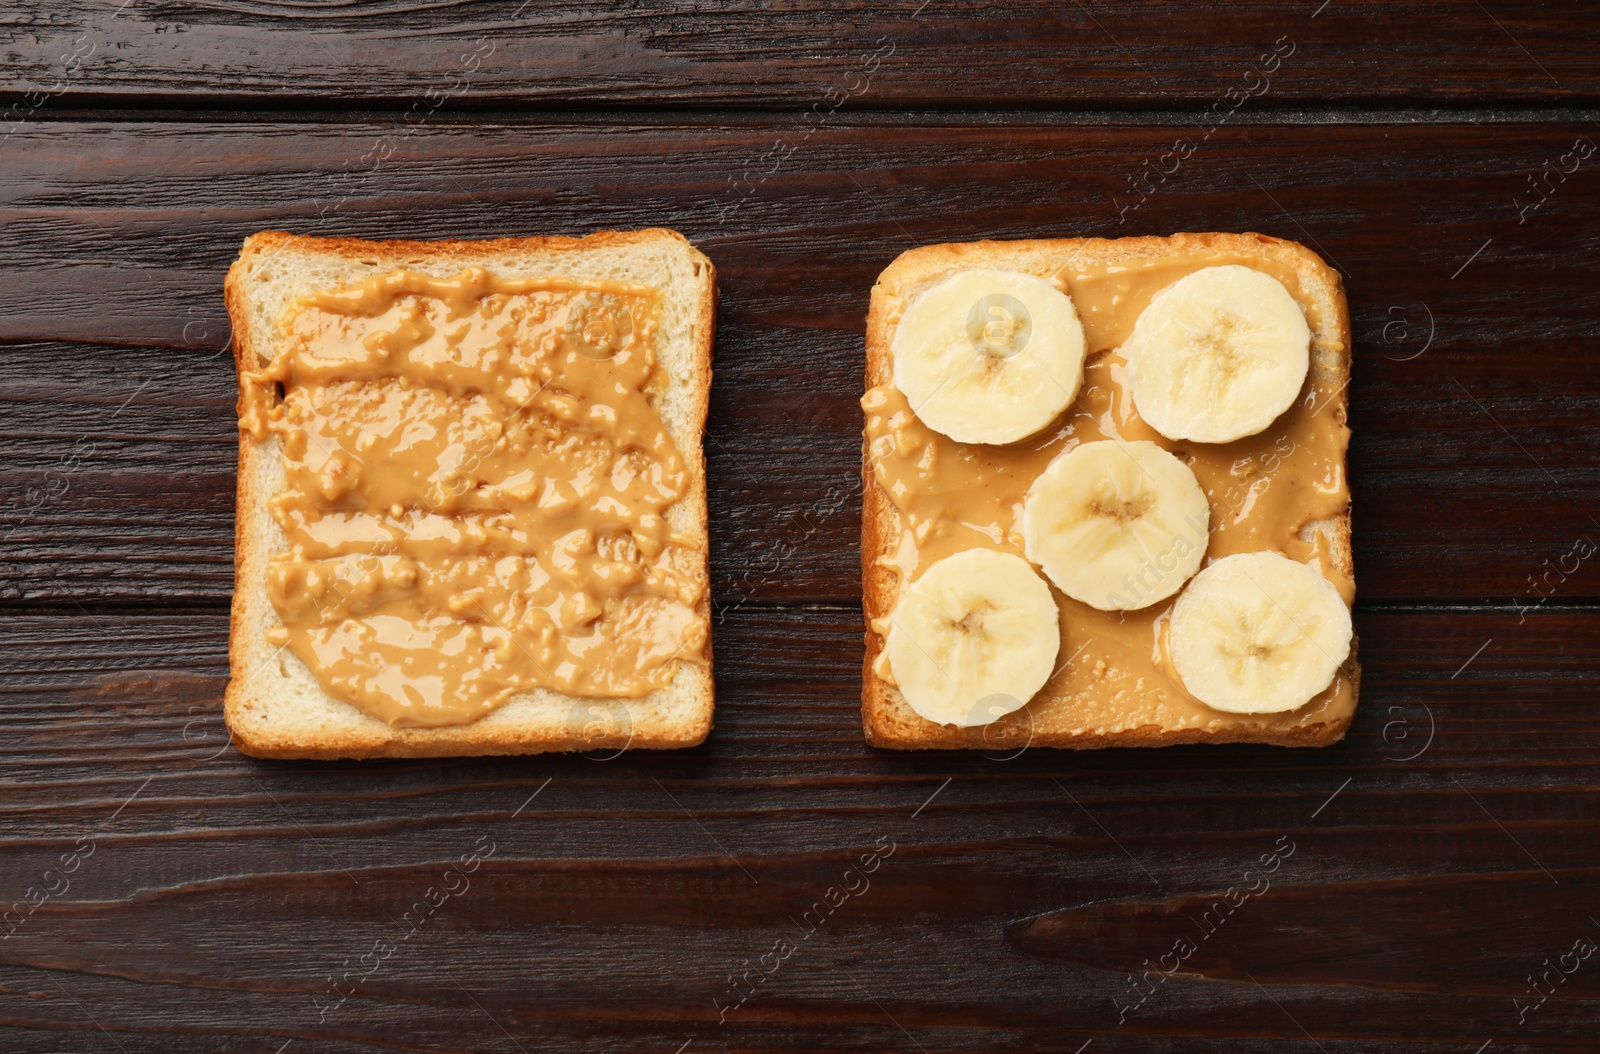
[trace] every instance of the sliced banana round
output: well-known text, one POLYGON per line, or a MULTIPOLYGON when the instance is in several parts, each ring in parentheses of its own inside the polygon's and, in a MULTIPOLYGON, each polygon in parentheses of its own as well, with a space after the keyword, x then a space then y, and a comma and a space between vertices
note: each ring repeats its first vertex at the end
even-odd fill
POLYGON ((1056 457, 1033 483, 1025 500, 1022 523, 1026 554, 1065 595, 1103 611, 1140 609, 1175 594, 1200 566, 1209 541, 1210 504, 1190 467, 1154 442, 1107 440, 1084 443, 1056 457))
POLYGON ((1157 293, 1138 319, 1122 351, 1129 360, 1129 382, 1136 410, 1149 425, 1168 439, 1223 443, 1261 432, 1297 400, 1309 369, 1310 332, 1303 310, 1283 285, 1271 276, 1244 266, 1224 265, 1195 271, 1157 293))
POLYGON ((1298 709, 1329 686, 1339 666, 1348 658, 1353 633, 1350 612, 1335 587, 1313 568, 1272 551, 1226 556, 1200 571, 1173 607, 1168 633, 1168 653, 1185 688, 1203 703, 1217 710, 1240 713, 1269 713, 1298 709))
POLYGON ((935 563, 903 590, 891 617, 886 649, 892 674, 911 708, 929 721, 966 727, 985 725, 1025 705, 1050 677, 1059 648, 1059 609, 1045 581, 1019 556, 983 549, 963 551, 935 563))
POLYGON ((1044 428, 1072 403, 1082 383, 1086 343, 1083 328, 1071 299, 1044 279, 1029 274, 993 269, 975 269, 951 276, 918 295, 900 318, 892 343, 894 382, 922 421, 936 431, 963 443, 1005 444, 1020 440, 1044 428))

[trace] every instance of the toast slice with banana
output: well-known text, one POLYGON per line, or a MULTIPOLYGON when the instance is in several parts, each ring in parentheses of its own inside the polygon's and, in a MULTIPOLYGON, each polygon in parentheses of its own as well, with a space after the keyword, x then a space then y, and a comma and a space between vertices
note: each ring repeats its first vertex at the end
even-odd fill
POLYGON ((872 745, 898 749, 978 748, 1006 756, 1030 746, 1085 748, 1213 742, 1322 746, 1341 739, 1353 716, 1361 680, 1350 613, 1355 591, 1346 472, 1351 329, 1339 275, 1303 245, 1259 234, 1206 233, 1120 239, 1060 239, 930 245, 905 252, 882 273, 873 291, 867 324, 862 553, 866 643, 862 697, 863 732, 872 745))

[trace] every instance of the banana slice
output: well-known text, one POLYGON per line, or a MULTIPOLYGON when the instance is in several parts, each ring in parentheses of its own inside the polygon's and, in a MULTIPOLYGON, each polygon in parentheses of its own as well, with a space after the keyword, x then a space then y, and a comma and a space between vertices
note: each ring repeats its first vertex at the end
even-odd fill
POLYGON ((1198 569, 1208 546, 1210 505, 1191 468, 1153 442, 1108 440, 1084 443, 1056 457, 1030 487, 1024 506, 1022 524, 1026 554, 1064 594, 1101 610, 1130 610, 1144 607, 1175 594, 1198 569))
POLYGON ((958 553, 935 563, 903 590, 890 621, 885 648, 893 675, 910 707, 929 721, 966 727, 985 725, 1025 705, 1050 677, 1059 648, 1059 609, 1047 585, 1020 556, 978 548, 958 553))
POLYGON ((1310 331, 1302 309, 1282 284, 1266 274, 1240 265, 1227 265, 1196 270, 1158 293, 1139 317, 1123 351, 1129 361, 1129 380, 1134 403, 1140 416, 1164 437, 1222 444, 1261 432, 1294 403, 1301 392, 1309 366, 1310 331))
POLYGON ((929 427, 961 443, 1007 444, 1025 438, 1046 426, 1074 401, 1083 379, 1085 335, 1071 299, 1041 277, 1010 271, 979 269, 957 273, 920 294, 903 313, 892 342, 894 384, 908 398, 916 415, 929 427))
POLYGON ((1168 653, 1186 690, 1216 710, 1240 713, 1269 713, 1297 709, 1328 687, 1350 650, 1352 627, 1350 612, 1334 586, 1310 567, 1271 551, 1223 557, 1199 573, 1173 607, 1168 636, 1168 653))

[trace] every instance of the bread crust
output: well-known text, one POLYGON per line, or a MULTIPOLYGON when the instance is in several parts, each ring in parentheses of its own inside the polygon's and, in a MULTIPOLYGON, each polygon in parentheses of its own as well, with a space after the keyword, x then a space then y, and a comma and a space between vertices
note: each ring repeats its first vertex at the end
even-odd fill
MULTIPOLYGON (((250 510, 261 508, 272 496, 261 483, 262 470, 278 457, 275 438, 259 441, 241 431, 236 494, 235 592, 230 615, 230 681, 225 694, 224 715, 232 744, 252 757, 319 760, 525 754, 555 751, 682 748, 700 745, 712 729, 714 694, 711 637, 706 634, 704 676, 685 674, 696 667, 680 662, 673 685, 694 684, 692 721, 670 719, 651 704, 666 688, 638 700, 587 699, 540 689, 538 695, 558 707, 627 706, 630 730, 626 743, 587 739, 571 721, 509 723, 497 719, 510 705, 469 724, 427 728, 394 728, 322 693, 331 705, 347 708, 358 717, 358 726, 333 729, 251 719, 267 702, 250 680, 262 661, 300 661, 275 655, 262 659, 262 649, 273 650, 258 631, 264 594, 252 585, 263 580, 272 540, 255 529, 250 510)), ((247 238, 223 285, 243 412, 246 374, 268 363, 278 319, 263 324, 248 307, 248 289, 255 267, 274 257, 335 259, 356 263, 373 275, 407 265, 450 274, 491 257, 556 253, 586 254, 656 243, 668 251, 685 253, 697 284, 690 307, 693 338, 689 388, 678 393, 687 398, 694 443, 679 450, 690 470, 691 486, 675 506, 698 510, 691 523, 681 527, 699 543, 701 578, 709 584, 697 611, 710 627, 709 556, 705 461, 702 444, 710 392, 717 293, 713 263, 676 231, 656 228, 637 231, 602 231, 582 237, 550 236, 480 240, 412 241, 302 236, 280 231, 261 232, 247 238)))
MULTIPOLYGON (((1270 258, 1293 267, 1302 278, 1302 288, 1317 291, 1323 332, 1314 340, 1312 370, 1339 388, 1332 410, 1337 420, 1347 420, 1351 349, 1351 323, 1339 273, 1300 243, 1255 233, 1181 233, 1166 237, 1044 239, 937 244, 910 249, 897 258, 880 275, 872 291, 866 329, 866 388, 892 383, 891 341, 901 304, 912 295, 961 270, 989 266, 1050 275, 1071 261, 1087 264, 1159 259, 1177 254, 1234 253, 1270 258)), ((862 673, 862 720, 865 739, 873 746, 899 750, 964 749, 1014 750, 1015 746, 986 740, 984 727, 961 728, 933 723, 912 710, 897 688, 874 675, 874 665, 886 642, 871 628, 872 620, 888 616, 896 598, 897 575, 878 561, 891 553, 897 523, 895 506, 876 480, 864 434, 862 450, 863 496, 861 552, 865 646, 862 673)), ((1218 728, 1169 729, 1153 724, 1102 732, 1034 726, 1027 745, 1073 749, 1169 746, 1192 743, 1262 743, 1290 747, 1326 746, 1342 739, 1352 718, 1344 717, 1278 731, 1235 721, 1218 728)), ((1353 578, 1350 511, 1306 526, 1307 531, 1323 531, 1336 566, 1353 578)), ((1359 701, 1360 667, 1354 638, 1349 658, 1341 668, 1359 701)))

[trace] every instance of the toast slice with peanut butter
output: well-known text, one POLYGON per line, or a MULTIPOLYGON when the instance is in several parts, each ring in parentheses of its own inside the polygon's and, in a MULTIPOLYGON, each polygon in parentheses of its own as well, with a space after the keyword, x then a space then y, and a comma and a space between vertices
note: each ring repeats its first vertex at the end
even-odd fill
POLYGON ((240 387, 236 567, 225 714, 233 743, 249 755, 284 758, 418 757, 687 747, 704 741, 713 713, 703 432, 709 393, 716 290, 711 262, 674 231, 650 230, 486 241, 382 242, 263 233, 248 238, 225 283, 240 387))
POLYGON ((883 271, 872 291, 867 323, 862 560, 866 639, 861 711, 867 742, 892 749, 986 749, 1004 758, 1031 746, 1074 748, 1244 742, 1313 747, 1339 741, 1352 719, 1361 676, 1348 614, 1355 595, 1346 464, 1352 329, 1339 275, 1300 244, 1257 234, 1208 233, 1119 239, 1060 239, 930 245, 907 251, 883 271))

